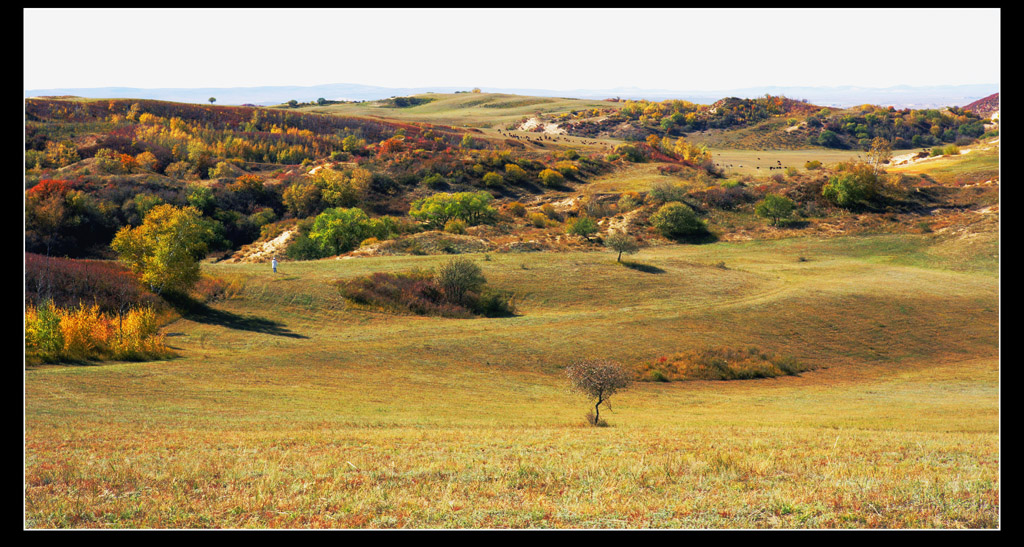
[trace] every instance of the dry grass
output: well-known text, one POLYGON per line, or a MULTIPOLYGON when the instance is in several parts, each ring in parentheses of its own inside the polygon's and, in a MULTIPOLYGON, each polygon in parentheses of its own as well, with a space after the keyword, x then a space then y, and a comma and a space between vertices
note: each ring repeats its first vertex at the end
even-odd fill
POLYGON ((990 528, 999 527, 998 279, 988 264, 969 252, 931 259, 932 237, 904 235, 645 248, 636 259, 657 269, 617 268, 611 252, 495 253, 480 263, 490 286, 517 290, 520 316, 500 319, 453 319, 391 315, 346 308, 330 282, 376 272, 438 266, 447 257, 407 256, 283 263, 276 276, 261 264, 205 264, 205 272, 244 285, 240 295, 168 326, 167 340, 183 357, 163 362, 32 368, 25 372, 25 526, 31 528, 845 528, 990 528), (588 402, 569 392, 559 371, 569 358, 594 355, 636 364, 696 346, 750 347, 795 357, 820 369, 797 376, 730 382, 641 383, 613 398, 608 428, 588 428, 583 421, 588 402))

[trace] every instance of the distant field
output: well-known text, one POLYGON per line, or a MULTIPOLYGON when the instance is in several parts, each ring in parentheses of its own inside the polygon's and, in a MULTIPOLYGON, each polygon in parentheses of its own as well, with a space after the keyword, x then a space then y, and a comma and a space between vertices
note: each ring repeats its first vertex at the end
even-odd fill
POLYGON ((775 173, 784 173, 784 169, 768 169, 772 167, 792 167, 801 172, 806 172, 805 165, 808 161, 815 160, 820 162, 824 165, 851 160, 867 160, 864 151, 858 150, 841 150, 818 148, 814 148, 802 150, 748 150, 720 149, 712 148, 715 163, 723 168, 727 176, 739 176, 743 175, 758 176, 769 176, 775 173))
POLYGON ((963 147, 960 155, 939 157, 904 166, 895 167, 889 170, 896 173, 925 174, 940 184, 961 184, 965 182, 989 178, 993 179, 998 178, 1000 171, 1000 158, 999 147, 991 144, 980 144, 975 146, 963 147))
POLYGON ((381 106, 374 102, 302 107, 303 111, 317 112, 342 115, 377 116, 406 121, 417 121, 457 126, 504 128, 508 124, 518 121, 524 117, 532 117, 538 112, 546 114, 593 108, 615 108, 618 103, 596 100, 544 97, 536 97, 491 93, 473 93, 443 94, 420 94, 415 97, 434 99, 428 103, 408 108, 393 108, 381 106))
POLYGON ((445 256, 407 256, 283 263, 275 277, 266 265, 204 264, 209 275, 245 281, 242 295, 168 327, 169 341, 183 357, 165 362, 34 368, 25 372, 25 520, 29 528, 61 527, 652 528, 990 528, 999 526, 998 266, 980 254, 938 252, 940 235, 904 235, 663 246, 645 249, 631 259, 651 267, 645 271, 623 268, 608 251, 474 255, 491 285, 518 292, 519 317, 465 320, 398 316, 347 309, 328 282, 373 272, 438 266, 445 256), (583 426, 587 402, 566 390, 560 368, 571 359, 598 355, 633 364, 692 347, 753 347, 786 354, 821 368, 798 377, 730 382, 642 383, 614 398, 608 429, 583 426))

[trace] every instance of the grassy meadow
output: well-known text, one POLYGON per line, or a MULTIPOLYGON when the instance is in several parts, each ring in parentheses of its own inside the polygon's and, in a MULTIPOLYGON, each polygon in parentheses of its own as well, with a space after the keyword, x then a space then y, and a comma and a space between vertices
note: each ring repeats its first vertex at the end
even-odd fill
POLYGON ((426 93, 412 96, 421 99, 430 99, 428 103, 402 108, 385 106, 375 101, 318 106, 304 106, 303 111, 318 112, 337 115, 374 116, 409 122, 423 122, 459 126, 504 128, 507 124, 517 122, 525 117, 533 117, 537 113, 554 114, 592 108, 615 108, 619 103, 597 100, 527 96, 498 93, 426 93))
POLYGON ((394 315, 350 308, 330 282, 367 273, 437 267, 446 256, 400 256, 282 263, 276 276, 266 264, 203 264, 204 274, 238 283, 237 293, 166 326, 167 341, 181 356, 161 362, 31 367, 25 371, 25 527, 30 528, 990 528, 999 527, 999 280, 990 245, 950 254, 954 242, 938 233, 647 247, 618 265, 612 252, 470 254, 493 287, 514 290, 519 314, 508 318, 451 319, 394 315), (640 382, 612 398, 607 427, 590 427, 583 421, 590 402, 568 390, 561 368, 573 358, 608 357, 633 366, 693 347, 756 348, 794 357, 817 368, 797 376, 741 381, 640 382))

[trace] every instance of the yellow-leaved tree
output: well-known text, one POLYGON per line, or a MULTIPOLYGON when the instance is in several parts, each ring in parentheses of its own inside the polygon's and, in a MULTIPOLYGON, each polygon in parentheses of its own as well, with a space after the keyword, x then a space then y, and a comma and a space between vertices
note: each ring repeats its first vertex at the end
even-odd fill
POLYGON ((121 262, 140 275, 142 280, 156 294, 168 292, 185 293, 198 281, 200 272, 199 260, 206 254, 209 242, 213 236, 212 227, 193 206, 179 208, 169 204, 154 206, 146 215, 142 225, 134 228, 126 226, 119 230, 111 244, 112 249, 118 253, 121 262))

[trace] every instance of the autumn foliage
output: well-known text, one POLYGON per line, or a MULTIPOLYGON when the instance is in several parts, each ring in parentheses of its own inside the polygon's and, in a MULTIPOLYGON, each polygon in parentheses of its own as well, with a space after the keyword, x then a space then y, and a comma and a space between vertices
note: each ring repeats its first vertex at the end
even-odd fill
POLYGON ((97 304, 88 305, 83 304, 70 308, 57 307, 48 301, 39 306, 29 304, 25 310, 25 340, 26 354, 37 358, 44 362, 62 362, 88 360, 145 360, 169 358, 175 354, 165 344, 163 335, 158 333, 157 313, 152 306, 131 309, 124 313, 104 313, 97 304))

